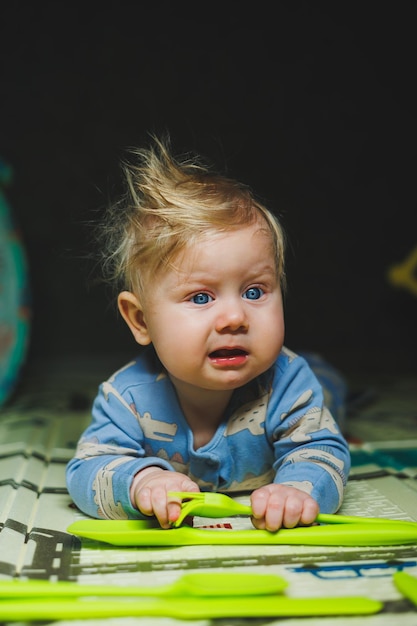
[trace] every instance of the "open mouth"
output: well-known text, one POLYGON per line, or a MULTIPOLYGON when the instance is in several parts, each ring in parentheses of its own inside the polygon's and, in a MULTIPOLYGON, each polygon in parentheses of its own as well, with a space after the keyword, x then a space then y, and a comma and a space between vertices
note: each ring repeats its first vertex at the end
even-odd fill
POLYGON ((246 356, 247 352, 242 349, 231 349, 223 348, 225 349, 220 349, 213 352, 209 354, 210 358, 231 358, 235 356, 246 356))
POLYGON ((248 355, 248 352, 242 349, 235 348, 231 349, 223 348, 218 350, 214 351, 209 354, 209 357, 212 363, 220 365, 239 365, 245 362, 248 355))

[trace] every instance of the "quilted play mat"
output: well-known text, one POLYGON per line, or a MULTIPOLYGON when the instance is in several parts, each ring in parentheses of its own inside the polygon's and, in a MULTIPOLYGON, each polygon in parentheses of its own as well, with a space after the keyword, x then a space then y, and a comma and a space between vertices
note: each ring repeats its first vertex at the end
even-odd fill
MULTIPOLYGON (((77 438, 89 420, 89 407, 96 390, 99 363, 58 362, 35 366, 13 401, 3 408, 0 419, 0 580, 40 579, 47 581, 74 581, 79 583, 155 586, 173 583, 185 573, 209 572, 233 575, 244 572, 276 574, 286 580, 285 596, 296 598, 325 598, 363 596, 380 602, 382 609, 373 615, 257 618, 256 625, 299 626, 340 625, 385 626, 400 622, 402 626, 415 626, 417 618, 416 607, 400 593, 393 583, 393 574, 401 571, 417 576, 417 545, 408 542, 403 545, 349 546, 325 545, 184 545, 163 547, 145 546, 124 547, 76 536, 67 530, 72 523, 87 519, 73 505, 65 487, 65 465, 73 453, 77 438)), ((353 467, 342 512, 349 515, 387 517, 398 520, 417 521, 417 440, 412 438, 417 432, 417 390, 414 378, 382 379, 362 401, 351 407, 346 419, 347 436, 351 443, 353 467)), ((237 530, 247 528, 250 523, 245 517, 218 519, 196 518, 193 525, 205 529, 237 530)), ((138 624, 137 617, 79 620, 69 615, 59 624, 138 624)), ((255 623, 242 617, 215 620, 202 617, 191 621, 198 626, 242 626, 255 623)), ((146 625, 165 626, 191 622, 168 616, 144 617, 146 625)))

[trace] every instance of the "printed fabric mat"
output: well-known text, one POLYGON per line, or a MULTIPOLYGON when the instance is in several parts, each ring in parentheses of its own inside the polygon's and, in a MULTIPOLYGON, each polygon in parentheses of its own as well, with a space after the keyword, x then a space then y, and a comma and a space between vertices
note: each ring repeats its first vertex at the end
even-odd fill
MULTIPOLYGON (((313 617, 197 619, 190 621, 198 626, 243 626, 247 624, 266 626, 387 626, 398 622, 403 626, 417 626, 416 607, 396 590, 392 573, 403 570, 417 577, 417 545, 358 547, 323 546, 255 545, 148 547, 116 547, 90 539, 80 539, 66 531, 73 521, 86 519, 73 505, 65 488, 65 466, 73 454, 78 436, 90 420, 89 410, 103 366, 92 362, 86 370, 68 362, 54 364, 31 373, 15 397, 0 412, 0 580, 27 579, 122 585, 158 586, 172 583, 185 572, 229 572, 231 577, 237 572, 272 573, 283 577, 289 583, 284 595, 296 598, 326 598, 361 596, 381 601, 384 608, 374 615, 313 617)), ((417 521, 417 386, 414 377, 394 379, 384 378, 352 396, 346 422, 346 434, 351 446, 353 467, 341 513, 417 521)), ((58 624, 125 625, 144 623, 150 626, 167 626, 191 622, 169 617, 132 617, 80 620, 69 615, 58 624)), ((251 523, 246 517, 215 520, 215 525, 233 529, 249 528, 251 523)), ((194 525, 201 527, 213 526, 213 520, 195 518, 194 525)))

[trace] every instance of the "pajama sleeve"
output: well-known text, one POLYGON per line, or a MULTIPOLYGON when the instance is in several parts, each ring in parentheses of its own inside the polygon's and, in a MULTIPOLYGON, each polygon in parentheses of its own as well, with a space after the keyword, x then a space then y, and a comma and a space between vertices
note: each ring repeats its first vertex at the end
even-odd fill
POLYGON ((268 409, 269 417, 267 421, 268 436, 274 448, 275 460, 274 464, 275 476, 274 482, 296 487, 310 494, 319 504, 321 512, 333 513, 341 506, 350 466, 349 447, 338 426, 324 403, 322 388, 312 371, 304 359, 287 351, 286 356, 289 362, 288 367, 277 367, 268 409))
POLYGON ((132 480, 137 472, 149 466, 158 466, 164 469, 173 470, 172 466, 164 459, 152 456, 146 456, 144 446, 144 436, 133 403, 129 403, 128 396, 123 395, 107 381, 101 386, 93 407, 91 423, 80 438, 74 458, 68 463, 66 473, 68 490, 76 505, 85 513, 93 517, 113 519, 140 518, 144 517, 131 503, 129 491, 132 480))

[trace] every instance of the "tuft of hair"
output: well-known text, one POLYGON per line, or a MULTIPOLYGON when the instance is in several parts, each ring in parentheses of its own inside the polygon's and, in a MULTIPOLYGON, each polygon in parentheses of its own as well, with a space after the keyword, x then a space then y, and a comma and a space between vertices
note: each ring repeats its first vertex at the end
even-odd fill
POLYGON ((120 200, 108 208, 103 227, 103 233, 106 244, 102 249, 104 273, 117 289, 127 289, 142 297, 144 292, 145 282, 163 269, 170 267, 177 254, 210 231, 227 231, 251 224, 259 220, 264 223, 266 231, 270 234, 278 278, 285 288, 284 255, 285 237, 282 227, 277 218, 255 198, 249 187, 214 171, 203 163, 200 157, 191 154, 177 159, 172 155, 169 137, 159 138, 153 135, 150 147, 130 150, 131 160, 122 163, 125 185, 125 190, 120 200))

